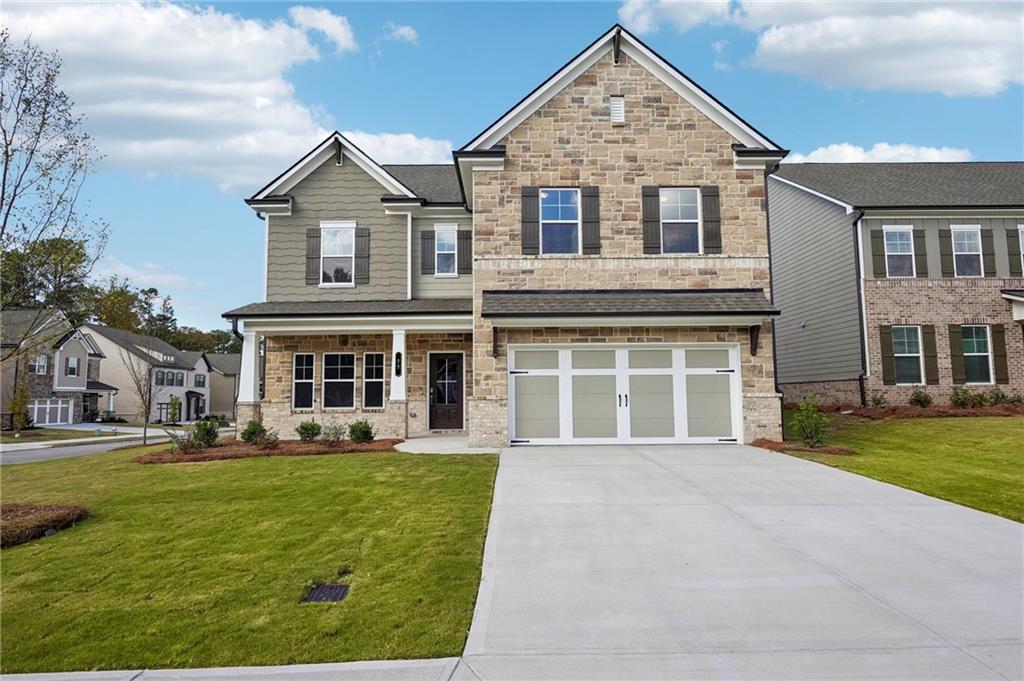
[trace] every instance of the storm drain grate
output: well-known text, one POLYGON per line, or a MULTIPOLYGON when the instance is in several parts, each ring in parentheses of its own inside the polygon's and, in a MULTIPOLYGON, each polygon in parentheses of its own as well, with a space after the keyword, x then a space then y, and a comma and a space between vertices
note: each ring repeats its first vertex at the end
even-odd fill
POLYGON ((349 589, 349 585, 327 584, 316 584, 302 601, 307 602, 335 602, 343 600, 347 596, 349 589))

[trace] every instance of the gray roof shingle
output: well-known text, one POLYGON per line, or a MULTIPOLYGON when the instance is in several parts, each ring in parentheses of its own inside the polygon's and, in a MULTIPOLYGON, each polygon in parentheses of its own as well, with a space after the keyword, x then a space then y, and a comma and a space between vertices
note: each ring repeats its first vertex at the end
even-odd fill
POLYGON ((984 207, 1024 207, 1024 162, 936 162, 932 163, 782 163, 777 173, 779 177, 802 185, 859 208, 984 207))
POLYGON ((391 164, 383 166, 385 170, 422 198, 434 203, 462 203, 463 199, 457 177, 454 164, 426 164, 420 165, 391 164))
POLYGON ((192 369, 201 352, 182 351, 158 338, 144 335, 121 329, 96 324, 86 323, 83 327, 104 336, 114 343, 155 366, 180 369, 192 369), (139 348, 164 355, 172 356, 173 360, 168 362, 147 353, 139 348))
POLYGON ((425 299, 378 301, 320 301, 298 302, 266 302, 252 303, 227 312, 221 316, 228 318, 245 317, 268 317, 272 316, 287 317, 316 316, 394 315, 447 314, 471 314, 473 309, 472 298, 434 298, 425 299))
POLYGON ((16 346, 25 341, 32 340, 33 344, 37 342, 54 342, 61 338, 71 327, 58 311, 51 309, 6 309, 0 315, 0 342, 5 346, 16 346))
POLYGON ((226 375, 235 375, 239 373, 240 369, 241 357, 241 353, 207 353, 207 359, 211 367, 215 370, 226 375))
POLYGON ((714 289, 684 290, 610 290, 548 291, 536 290, 514 291, 483 291, 482 317, 602 316, 707 316, 730 315, 776 315, 780 313, 768 301, 762 289, 714 289))

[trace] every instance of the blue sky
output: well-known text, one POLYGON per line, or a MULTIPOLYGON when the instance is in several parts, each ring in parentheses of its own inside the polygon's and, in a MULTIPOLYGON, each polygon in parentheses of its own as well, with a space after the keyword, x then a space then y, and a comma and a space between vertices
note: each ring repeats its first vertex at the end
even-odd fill
POLYGON ((172 295, 181 323, 210 328, 223 325, 220 312, 262 298, 263 225, 241 201, 333 129, 362 134, 356 141, 384 162, 445 160, 451 145, 461 146, 616 21, 623 21, 649 45, 782 146, 809 160, 1020 160, 1024 154, 1021 9, 1015 4, 852 3, 824 5, 778 2, 642 3, 625 3, 223 3, 212 5, 109 3, 98 5, 8 4, 3 19, 19 37, 30 32, 43 47, 61 50, 68 65, 66 85, 107 157, 84 191, 91 213, 110 221, 112 236, 97 272, 121 274, 172 295))

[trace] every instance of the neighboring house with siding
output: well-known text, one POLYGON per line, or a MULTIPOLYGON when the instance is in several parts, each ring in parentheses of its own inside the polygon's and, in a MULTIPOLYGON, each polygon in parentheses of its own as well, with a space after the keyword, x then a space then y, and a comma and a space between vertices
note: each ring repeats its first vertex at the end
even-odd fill
POLYGON ((246 201, 264 220, 267 247, 265 298, 226 313, 243 335, 238 407, 240 421, 259 415, 286 438, 302 420, 370 420, 384 438, 463 432, 476 445, 591 443, 741 442, 781 436, 780 397, 775 388, 768 246, 764 177, 787 153, 620 26, 613 27, 457 152, 451 165, 381 165, 336 132, 246 201), (260 390, 260 338, 265 362, 264 390, 260 390))
POLYGON ((161 339, 124 330, 95 324, 86 324, 89 333, 108 358, 100 368, 100 380, 120 388, 110 407, 114 415, 132 421, 141 420, 140 397, 131 373, 151 372, 153 396, 150 417, 151 423, 168 421, 170 410, 170 397, 175 396, 181 400, 180 421, 193 421, 208 414, 210 366, 204 352, 178 350, 161 339))
POLYGON ((858 404, 878 394, 894 404, 905 404, 915 388, 923 389, 938 401, 947 401, 954 386, 962 385, 977 390, 998 386, 1008 393, 1024 394, 1024 286, 1022 254, 1024 243, 1024 162, 999 163, 918 163, 784 164, 768 180, 774 297, 783 314, 775 321, 778 380, 787 401, 797 401, 815 393, 825 403, 858 404))
POLYGON ((209 383, 209 395, 208 412, 213 415, 224 416, 233 421, 236 416, 236 406, 241 353, 207 353, 206 358, 210 364, 209 383))

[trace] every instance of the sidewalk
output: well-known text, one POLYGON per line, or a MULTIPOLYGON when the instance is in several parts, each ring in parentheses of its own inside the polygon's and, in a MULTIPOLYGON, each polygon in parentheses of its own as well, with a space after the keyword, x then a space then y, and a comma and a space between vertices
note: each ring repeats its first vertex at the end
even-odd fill
MULTIPOLYGON (((65 430, 81 430, 84 436, 80 438, 60 439, 20 443, 8 441, 0 444, 0 452, 10 452, 23 451, 87 444, 132 441, 141 439, 143 431, 141 427, 125 426, 118 427, 118 424, 109 424, 82 423, 63 425, 52 429, 65 430), (107 433, 117 431, 119 435, 107 435, 97 436, 92 434, 97 430, 107 433)), ((159 438, 166 437, 164 429, 159 426, 150 426, 148 430, 148 436, 152 438, 159 438)), ((179 428, 168 429, 171 433, 179 434, 184 432, 179 428)))

